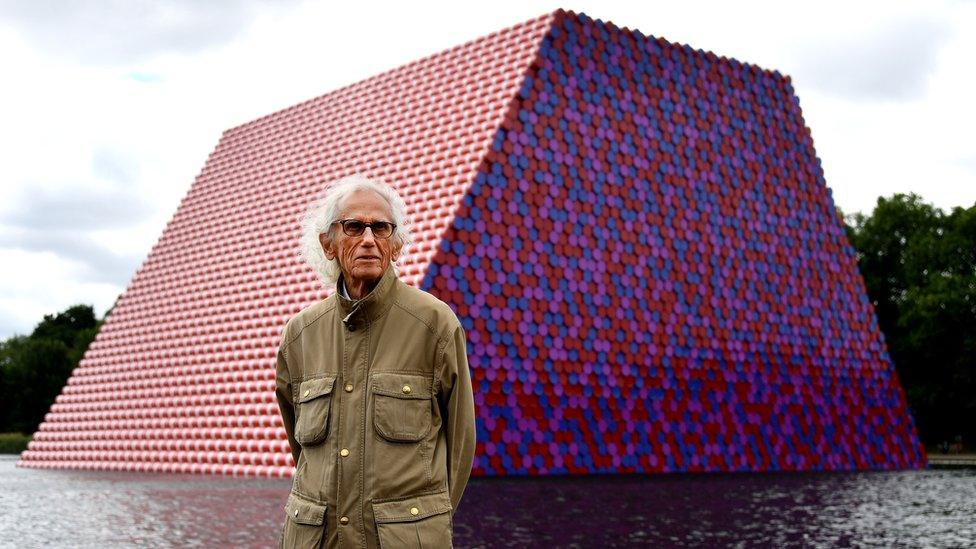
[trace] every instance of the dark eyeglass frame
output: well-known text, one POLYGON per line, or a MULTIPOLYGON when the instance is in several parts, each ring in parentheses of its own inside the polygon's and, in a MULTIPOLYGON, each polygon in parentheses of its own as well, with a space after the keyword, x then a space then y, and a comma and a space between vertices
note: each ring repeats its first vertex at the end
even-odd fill
POLYGON ((384 221, 374 221, 369 223, 356 219, 345 219, 332 222, 333 225, 338 224, 342 226, 343 233, 351 237, 358 237, 364 234, 367 227, 371 229, 374 237, 380 239, 388 239, 395 231, 397 226, 395 223, 384 221))

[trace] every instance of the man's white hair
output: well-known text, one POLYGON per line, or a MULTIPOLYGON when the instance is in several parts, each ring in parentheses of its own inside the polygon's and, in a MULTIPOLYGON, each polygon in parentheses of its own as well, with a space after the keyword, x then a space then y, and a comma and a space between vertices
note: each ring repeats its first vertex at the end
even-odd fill
POLYGON ((300 253, 309 266, 318 274, 324 285, 331 286, 335 284, 341 273, 341 268, 337 259, 330 260, 326 257, 319 239, 320 234, 329 232, 334 222, 338 221, 345 201, 350 195, 363 190, 373 191, 388 203, 391 217, 390 221, 397 225, 391 243, 394 250, 399 247, 402 251, 412 240, 404 201, 397 191, 384 182, 357 174, 340 179, 329 185, 323 197, 313 202, 307 210, 301 222, 302 232, 300 240, 300 253))

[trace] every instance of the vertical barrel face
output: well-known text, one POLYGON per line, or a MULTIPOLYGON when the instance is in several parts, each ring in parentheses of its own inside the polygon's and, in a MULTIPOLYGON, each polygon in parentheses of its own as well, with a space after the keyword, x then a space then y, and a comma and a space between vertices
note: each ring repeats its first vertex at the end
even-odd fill
POLYGON ((485 161, 443 241, 422 285, 455 306, 467 329, 480 419, 476 471, 497 475, 608 472, 860 469, 919 467, 924 464, 914 427, 817 158, 788 77, 579 16, 563 16, 553 24, 485 161))

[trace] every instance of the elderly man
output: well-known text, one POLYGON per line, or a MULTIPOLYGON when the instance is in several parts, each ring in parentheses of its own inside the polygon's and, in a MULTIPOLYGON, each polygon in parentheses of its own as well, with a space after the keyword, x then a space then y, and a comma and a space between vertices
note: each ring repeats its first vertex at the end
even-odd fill
POLYGON ((297 467, 287 504, 281 544, 286 547, 409 547, 451 547, 452 518, 469 477, 475 445, 474 407, 463 328, 450 308, 436 298, 399 280, 392 264, 409 241, 403 200, 392 187, 357 175, 334 182, 323 199, 313 205, 303 222, 302 253, 328 286, 335 283, 335 294, 304 309, 285 325, 277 360, 276 396, 297 467))

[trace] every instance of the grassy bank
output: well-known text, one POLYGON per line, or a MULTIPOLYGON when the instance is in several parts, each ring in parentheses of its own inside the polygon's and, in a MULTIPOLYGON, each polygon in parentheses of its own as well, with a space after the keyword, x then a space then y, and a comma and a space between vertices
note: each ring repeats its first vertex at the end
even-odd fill
POLYGON ((0 433, 0 454, 18 454, 25 450, 32 437, 21 433, 0 433))

